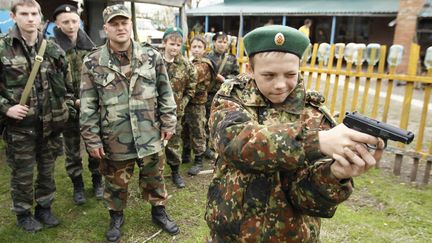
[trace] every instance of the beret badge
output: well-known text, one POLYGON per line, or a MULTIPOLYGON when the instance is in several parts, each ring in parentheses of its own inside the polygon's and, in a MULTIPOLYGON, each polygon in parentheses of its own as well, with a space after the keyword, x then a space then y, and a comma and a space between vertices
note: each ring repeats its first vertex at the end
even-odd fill
POLYGON ((274 38, 274 41, 276 45, 281 46, 284 44, 285 40, 285 38, 283 34, 279 32, 279 33, 276 34, 274 38))

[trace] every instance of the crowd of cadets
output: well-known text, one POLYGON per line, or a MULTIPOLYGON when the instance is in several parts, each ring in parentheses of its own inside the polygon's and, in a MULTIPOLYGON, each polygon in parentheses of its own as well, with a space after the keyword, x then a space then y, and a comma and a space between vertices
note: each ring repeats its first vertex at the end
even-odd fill
MULTIPOLYGON (((85 94, 82 77, 93 75, 107 79, 106 74, 96 72, 90 58, 107 46, 97 47, 80 27, 81 22, 77 8, 71 5, 61 5, 52 13, 56 23, 53 40, 48 40, 48 46, 38 75, 35 81, 36 90, 30 93, 30 101, 23 105, 18 104, 11 109, 11 104, 16 103, 27 81, 28 73, 19 76, 21 66, 12 66, 20 63, 26 65, 27 60, 31 60, 30 67, 34 64, 34 60, 43 37, 37 29, 40 23, 41 11, 39 4, 33 0, 13 0, 12 12, 16 25, 8 36, 4 37, 0 43, 0 52, 11 59, 1 59, 3 63, 8 60, 12 65, 11 70, 5 70, 6 82, 0 82, 0 97, 1 109, 10 121, 5 121, 6 126, 4 134, 9 165, 12 169, 11 190, 13 202, 13 210, 17 216, 17 225, 27 231, 31 232, 40 230, 44 224, 50 227, 58 225, 59 221, 51 211, 51 206, 54 196, 54 160, 65 151, 65 169, 73 184, 73 201, 77 204, 85 203, 81 149, 80 121, 81 95, 85 94), (66 88, 57 98, 67 104, 61 113, 69 115, 61 129, 63 134, 44 125, 54 123, 51 114, 42 114, 50 94, 38 91, 54 92, 49 84, 54 79, 66 88), (35 165, 38 170, 37 181, 33 187, 33 169, 35 165), (35 217, 31 212, 34 197, 36 201, 35 217), (13 56, 11 49, 17 49, 22 55, 13 56), (18 78, 22 81, 17 86, 7 84, 15 82, 18 78), (35 28, 26 30, 30 24, 35 28), (31 40, 26 34, 31 33, 31 40), (84 61, 87 55, 90 60, 84 61), (21 187, 22 182, 26 188, 21 187)), ((196 175, 202 170, 204 156, 214 161, 216 153, 208 147, 208 133, 207 122, 211 102, 216 92, 224 80, 235 76, 240 72, 235 56, 228 53, 227 35, 223 32, 217 32, 213 38, 214 50, 206 54, 207 43, 202 36, 195 36, 191 41, 191 54, 189 59, 182 55, 183 33, 180 28, 170 27, 165 32, 163 39, 164 50, 160 51, 175 101, 177 121, 174 134, 165 145, 166 164, 170 165, 173 183, 179 188, 184 188, 185 184, 179 172, 180 164, 193 161, 193 166, 186 172, 192 176, 196 175)), ((99 154, 93 151, 91 142, 85 139, 88 153, 88 165, 92 178, 94 196, 98 199, 104 198, 102 175, 105 176, 105 194, 116 193, 114 189, 106 187, 116 187, 116 182, 108 180, 106 168, 110 164, 104 163, 100 164, 104 151, 99 154)), ((119 240, 120 228, 123 223, 123 215, 118 213, 125 207, 116 205, 105 195, 110 209, 111 223, 106 236, 109 241, 119 240)), ((115 52, 118 63, 114 63, 128 79, 133 79, 131 57, 136 52, 130 48, 123 52, 115 52)), ((156 205, 152 210, 153 220, 165 230, 173 235, 180 230, 164 211, 164 207, 160 211, 156 205)), ((103 15, 105 24, 118 16, 130 19, 130 15, 123 5, 114 5, 106 8, 103 15)), ((150 53, 159 51, 145 44, 140 44, 150 53)), ((84 135, 86 128, 81 126, 84 135)), ((112 51, 114 46, 107 48, 112 51)), ((81 122, 86 119, 81 117, 81 122)))

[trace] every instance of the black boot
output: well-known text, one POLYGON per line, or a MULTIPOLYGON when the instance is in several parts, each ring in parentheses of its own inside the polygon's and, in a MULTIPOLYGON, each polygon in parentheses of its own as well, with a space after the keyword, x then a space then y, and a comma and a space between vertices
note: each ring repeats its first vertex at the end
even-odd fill
POLYGON ((192 160, 190 160, 191 149, 187 147, 184 147, 182 153, 182 163, 188 163, 192 160))
POLYGON ((17 215, 17 224, 18 226, 26 231, 31 232, 35 232, 40 230, 44 227, 43 226, 38 220, 36 220, 30 212, 26 212, 17 215))
POLYGON ((216 159, 216 155, 214 151, 213 153, 213 150, 208 147, 207 148, 205 152, 204 151, 204 156, 209 159, 214 160, 216 159))
POLYGON ((97 200, 102 199, 103 199, 104 189, 102 183, 102 176, 97 174, 93 174, 95 175, 92 175, 93 188, 94 194, 97 200))
POLYGON ((203 168, 203 160, 202 155, 198 155, 196 156, 195 157, 195 162, 194 164, 187 172, 189 175, 194 176, 198 174, 203 168))
POLYGON ((179 228, 173 220, 167 214, 164 206, 152 206, 151 213, 152 217, 152 221, 159 226, 165 231, 172 235, 178 234, 180 232, 179 228))
POLYGON ((86 201, 86 199, 84 193, 84 185, 82 175, 80 175, 73 178, 72 179, 74 190, 73 195, 73 199, 75 203, 75 204, 80 205, 85 203, 86 201))
POLYGON ((184 188, 185 186, 185 184, 182 178, 179 173, 179 165, 172 165, 170 166, 172 171, 171 176, 172 174, 172 180, 175 185, 179 188, 184 188))
POLYGON ((59 221, 56 216, 53 215, 50 207, 45 208, 39 205, 37 205, 35 209, 35 218, 39 221, 44 224, 48 227, 53 227, 59 225, 60 222, 59 221))
POLYGON ((121 236, 121 232, 120 229, 124 222, 124 220, 123 211, 117 211, 109 210, 110 217, 111 219, 109 227, 107 232, 106 233, 106 237, 109 243, 110 242, 119 242, 121 236))

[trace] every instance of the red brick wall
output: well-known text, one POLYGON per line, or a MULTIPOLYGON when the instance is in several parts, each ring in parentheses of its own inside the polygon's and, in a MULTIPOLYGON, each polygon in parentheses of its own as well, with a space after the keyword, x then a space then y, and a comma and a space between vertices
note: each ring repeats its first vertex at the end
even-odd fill
POLYGON ((400 4, 398 13, 396 26, 393 44, 400 44, 404 46, 404 55, 402 63, 397 70, 399 72, 406 72, 408 64, 409 55, 411 43, 417 43, 416 37, 417 21, 418 14, 422 10, 425 0, 400 0, 400 4))

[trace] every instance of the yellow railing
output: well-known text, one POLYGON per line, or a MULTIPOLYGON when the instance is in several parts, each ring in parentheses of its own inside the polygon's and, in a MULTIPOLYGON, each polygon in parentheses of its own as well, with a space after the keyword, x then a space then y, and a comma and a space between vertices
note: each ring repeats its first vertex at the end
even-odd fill
MULTIPOLYGON (((415 133, 415 138, 412 144, 408 145, 389 141, 389 146, 395 157, 393 172, 397 175, 401 173, 403 156, 413 157, 414 161, 411 170, 411 180, 416 180, 417 171, 421 160, 426 161, 423 182, 427 184, 431 172, 432 162, 432 120, 430 114, 430 106, 432 83, 432 68, 427 69, 427 74, 420 74, 420 51, 420 47, 414 43, 411 47, 408 68, 406 74, 396 72, 399 63, 392 52, 387 50, 387 46, 380 46, 376 49, 368 48, 357 48, 352 56, 349 52, 344 51, 344 45, 338 49, 338 55, 335 55, 335 46, 331 45, 327 57, 323 59, 319 52, 320 48, 318 44, 313 44, 310 60, 302 60, 300 69, 308 89, 312 88, 322 92, 332 113, 338 116, 338 121, 341 122, 346 111, 352 111, 356 110, 365 115, 415 133), (367 68, 362 67, 367 58, 367 68), (318 58, 318 66, 315 65, 318 58)), ((241 68, 248 58, 244 56, 242 41, 240 42, 238 62, 241 68)))

